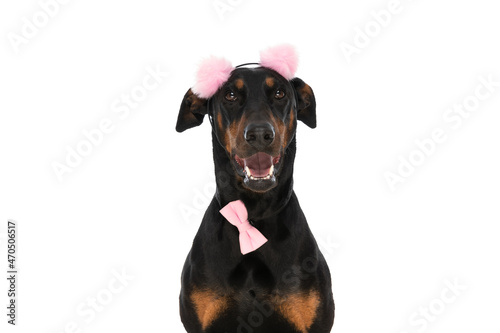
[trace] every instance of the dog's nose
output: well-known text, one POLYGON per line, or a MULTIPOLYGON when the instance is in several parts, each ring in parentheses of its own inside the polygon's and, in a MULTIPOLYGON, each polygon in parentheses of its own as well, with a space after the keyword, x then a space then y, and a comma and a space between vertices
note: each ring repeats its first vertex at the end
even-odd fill
POLYGON ((244 133, 244 137, 247 142, 254 147, 258 149, 262 149, 270 145, 274 141, 275 133, 274 129, 272 125, 268 123, 251 123, 245 128, 244 133))

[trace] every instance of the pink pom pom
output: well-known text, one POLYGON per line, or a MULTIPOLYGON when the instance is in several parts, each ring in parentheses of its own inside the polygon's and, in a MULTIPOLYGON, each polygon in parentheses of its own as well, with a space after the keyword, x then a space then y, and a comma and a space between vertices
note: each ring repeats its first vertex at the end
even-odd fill
POLYGON ((212 56, 202 61, 196 75, 196 82, 192 88, 192 91, 201 98, 208 98, 212 97, 223 84, 229 79, 230 75, 234 68, 230 62, 225 59, 212 56))
POLYGON ((287 44, 283 44, 261 51, 260 56, 260 64, 264 67, 266 67, 274 70, 288 80, 294 78, 298 65, 298 56, 293 46, 287 44))

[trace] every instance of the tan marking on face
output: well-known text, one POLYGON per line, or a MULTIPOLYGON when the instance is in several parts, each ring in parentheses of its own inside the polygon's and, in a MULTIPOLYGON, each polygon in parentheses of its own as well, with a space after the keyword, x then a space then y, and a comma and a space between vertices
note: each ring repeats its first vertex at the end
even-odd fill
POLYGON ((269 115, 269 119, 271 123, 271 124, 275 130, 275 138, 272 144, 271 143, 271 148, 277 151, 279 145, 283 149, 287 146, 285 141, 286 137, 286 127, 284 123, 281 119, 274 117, 274 115, 270 114, 269 115))
MULTIPOLYGON (((243 134, 245 128, 248 124, 248 118, 244 113, 239 120, 229 125, 226 129, 224 136, 226 150, 230 153, 231 157, 235 153, 241 158, 246 158, 255 153, 255 149, 246 141, 243 134)), ((265 149, 270 154, 274 156, 278 155, 281 149, 281 143, 283 142, 286 127, 281 119, 277 119, 269 112, 268 119, 275 130, 275 138, 270 146, 265 149)))
POLYGON ((273 87, 274 85, 274 79, 271 77, 267 77, 265 80, 266 85, 269 87, 273 87))
POLYGON ((244 119, 243 120, 243 116, 239 121, 231 123, 228 127, 225 132, 225 140, 226 148, 227 152, 231 154, 234 147, 236 147, 237 143, 238 134, 241 123, 243 123, 244 119))
POLYGON ((221 129, 223 128, 223 121, 221 113, 219 112, 217 115, 217 120, 218 128, 221 129))
POLYGON ((277 311, 287 320, 291 323, 302 333, 308 333, 308 330, 315 321, 317 314, 317 309, 320 303, 320 296, 318 291, 312 290, 311 292, 294 294, 281 297, 276 296, 273 300, 277 311))
POLYGON ((290 111, 289 117, 289 121, 288 130, 290 133, 293 131, 294 123, 295 116, 293 108, 290 111))
POLYGON ((235 86, 239 89, 241 90, 244 86, 244 82, 243 79, 240 78, 235 81, 235 86))
POLYGON ((287 144, 287 133, 286 128, 283 122, 279 124, 280 132, 280 140, 283 152, 286 148, 287 144))
POLYGON ((215 291, 209 290, 200 290, 194 289, 191 295, 191 299, 195 306, 196 313, 201 324, 203 331, 226 310, 229 306, 229 297, 217 294, 215 291))

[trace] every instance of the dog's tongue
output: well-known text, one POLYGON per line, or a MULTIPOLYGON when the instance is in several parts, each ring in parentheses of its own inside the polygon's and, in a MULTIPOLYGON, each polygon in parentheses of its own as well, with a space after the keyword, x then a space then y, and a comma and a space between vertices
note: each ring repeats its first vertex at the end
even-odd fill
POLYGON ((245 159, 244 158, 245 164, 250 170, 252 176, 261 178, 269 175, 271 166, 273 165, 272 156, 262 152, 259 152, 245 159))

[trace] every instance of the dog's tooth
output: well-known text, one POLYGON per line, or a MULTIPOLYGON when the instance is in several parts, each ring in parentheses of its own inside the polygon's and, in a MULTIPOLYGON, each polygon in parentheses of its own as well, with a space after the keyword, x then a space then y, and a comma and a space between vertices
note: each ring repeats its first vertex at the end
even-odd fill
POLYGON ((273 175, 274 171, 274 165, 271 165, 270 172, 269 170, 269 175, 273 175))
POLYGON ((245 169, 244 169, 247 175, 251 176, 251 173, 249 168, 247 167, 249 166, 245 166, 245 169))

